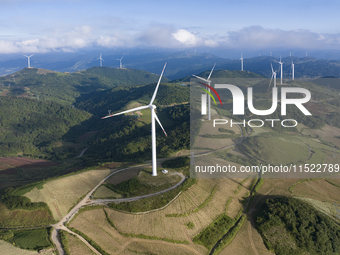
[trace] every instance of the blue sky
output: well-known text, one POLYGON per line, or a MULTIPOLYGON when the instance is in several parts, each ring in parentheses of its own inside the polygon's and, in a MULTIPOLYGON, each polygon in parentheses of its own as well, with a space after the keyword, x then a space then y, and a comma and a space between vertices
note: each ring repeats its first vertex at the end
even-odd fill
POLYGON ((214 0, 204 1, 200 0, 196 1, 174 0, 170 1, 140 0, 111 1, 105 0, 88 1, 84 0, 55 1, 43 0, 0 0, 0 53, 31 53, 57 51, 75 51, 79 49, 96 46, 108 48, 125 47, 144 47, 177 48, 181 49, 198 47, 235 49, 279 48, 323 49, 339 49, 340 43, 340 16, 338 12, 340 8, 340 1, 304 1, 276 1, 234 0, 218 1, 214 0))

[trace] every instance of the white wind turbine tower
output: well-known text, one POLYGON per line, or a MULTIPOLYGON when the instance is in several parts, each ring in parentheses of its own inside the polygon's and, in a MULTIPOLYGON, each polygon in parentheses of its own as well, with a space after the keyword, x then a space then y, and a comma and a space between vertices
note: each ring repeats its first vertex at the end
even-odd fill
POLYGON ((98 58, 100 61, 100 67, 102 67, 102 61, 104 61, 102 58, 102 53, 100 53, 100 57, 98 58))
POLYGON ((292 80, 294 80, 294 65, 293 60, 291 65, 292 71, 292 80))
MULTIPOLYGON (((211 82, 210 79, 211 76, 213 71, 216 64, 217 63, 215 63, 207 79, 202 78, 195 75, 193 75, 193 76, 206 82, 208 86, 209 84, 209 87, 211 82)), ((210 99, 212 98, 208 97, 208 120, 211 120, 211 101, 210 99)), ((210 92, 210 88, 208 88, 209 93, 210 92)), ((208 96, 208 94, 205 95, 208 96)))
POLYGON ((272 74, 271 79, 269 84, 268 91, 269 91, 270 86, 273 79, 274 79, 274 86, 272 87, 276 88, 276 73, 277 75, 276 70, 275 72, 271 63, 271 66, 272 74))
POLYGON ((120 59, 116 59, 116 60, 120 60, 120 69, 122 69, 123 68, 122 63, 123 55, 120 59))
POLYGON ((28 68, 30 68, 30 58, 35 54, 33 54, 29 56, 25 55, 24 56, 28 58, 28 68))
POLYGON ((152 147, 152 176, 157 176, 157 167, 156 146, 156 133, 155 120, 157 121, 165 134, 167 137, 167 135, 164 129, 155 112, 156 107, 153 103, 155 99, 160 83, 163 74, 166 66, 166 62, 165 64, 157 84, 156 88, 149 104, 145 106, 142 106, 138 107, 118 113, 101 118, 103 119, 123 114, 131 112, 139 111, 145 109, 150 108, 151 110, 151 127, 152 147))
POLYGON ((243 71, 243 61, 242 52, 241 54, 241 59, 240 57, 241 65, 241 71, 243 71))
POLYGON ((281 61, 281 55, 280 57, 280 62, 279 60, 280 68, 280 76, 281 80, 280 83, 282 86, 283 72, 283 63, 281 61))

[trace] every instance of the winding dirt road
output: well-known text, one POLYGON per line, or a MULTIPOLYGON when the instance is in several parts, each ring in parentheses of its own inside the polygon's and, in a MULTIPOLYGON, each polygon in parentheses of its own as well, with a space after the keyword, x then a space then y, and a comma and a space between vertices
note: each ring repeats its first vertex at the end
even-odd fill
POLYGON ((100 186, 108 179, 113 175, 126 170, 138 167, 149 165, 150 164, 142 164, 144 165, 139 165, 118 170, 112 173, 107 176, 102 180, 75 206, 71 210, 66 216, 60 220, 57 224, 53 225, 53 230, 51 236, 51 238, 57 249, 60 255, 64 255, 65 254, 60 241, 58 233, 60 230, 64 230, 75 235, 82 241, 92 250, 96 253, 100 255, 100 253, 91 246, 85 239, 68 229, 65 224, 71 220, 79 210, 81 207, 97 204, 102 204, 114 202, 126 202, 138 200, 144 198, 149 197, 163 193, 171 190, 177 187, 183 183, 186 177, 181 173, 175 173, 182 178, 180 182, 173 186, 165 190, 150 194, 136 197, 129 198, 115 199, 98 199, 92 200, 91 197, 95 190, 100 186))

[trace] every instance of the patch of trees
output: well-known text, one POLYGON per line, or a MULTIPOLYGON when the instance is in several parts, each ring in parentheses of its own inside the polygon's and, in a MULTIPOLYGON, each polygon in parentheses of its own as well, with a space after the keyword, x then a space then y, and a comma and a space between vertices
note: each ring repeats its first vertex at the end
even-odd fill
POLYGON ((42 202, 36 202, 32 203, 30 199, 24 196, 16 196, 12 195, 14 188, 10 188, 5 191, 1 191, 1 202, 10 210, 22 209, 26 210, 30 210, 30 211, 38 209, 45 209, 49 211, 51 213, 49 208, 46 203, 42 202))
POLYGON ((194 237, 193 241, 204 246, 208 249, 210 250, 217 242, 217 241, 221 239, 221 237, 227 233, 231 227, 235 224, 235 220, 231 218, 225 214, 222 214, 220 217, 194 237))
POLYGON ((267 247, 278 255, 303 254, 307 253, 312 254, 338 254, 340 247, 340 227, 332 220, 315 209, 310 205, 298 199, 287 197, 278 197, 280 198, 268 199, 262 206, 257 216, 256 223, 257 228, 261 234, 267 247), (283 234, 286 230, 288 233, 286 236, 283 234))
POLYGON ((91 117, 89 113, 53 102, 39 101, 26 98, 6 97, 2 97, 0 103, 0 155, 3 156, 15 154, 21 152, 25 155, 30 156, 38 156, 50 159, 58 159, 67 157, 74 154, 74 149, 70 148, 62 152, 55 152, 53 149, 55 142, 64 140, 69 141, 76 138, 72 134, 66 135, 73 126, 74 132, 79 134, 82 130, 79 124, 91 117))
MULTIPOLYGON (((151 141, 150 124, 144 125, 142 126, 138 119, 125 116, 120 117, 118 116, 116 120, 112 120, 112 117, 106 124, 106 126, 102 132, 98 141, 93 142, 83 158, 84 162, 92 162, 105 159, 108 160, 122 161, 124 160, 143 161, 151 158, 151 141)), ((163 123, 168 135, 169 136, 165 137, 160 128, 156 124, 157 130, 157 153, 158 157, 163 157, 179 150, 189 149, 190 143, 189 105, 179 105, 179 106, 169 107, 160 111, 158 115, 162 114, 169 119, 167 126, 163 123)))
POLYGON ((187 157, 176 157, 178 158, 171 159, 166 161, 162 163, 162 167, 167 168, 178 168, 186 166, 190 164, 190 159, 187 157))

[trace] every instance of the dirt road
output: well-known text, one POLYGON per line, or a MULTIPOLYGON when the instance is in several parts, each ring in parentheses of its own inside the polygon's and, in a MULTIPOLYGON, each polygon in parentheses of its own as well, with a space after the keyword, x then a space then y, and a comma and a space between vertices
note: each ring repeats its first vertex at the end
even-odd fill
POLYGON ((121 169, 112 173, 107 176, 96 185, 77 205, 73 207, 71 211, 55 225, 53 225, 53 230, 51 235, 51 239, 58 249, 59 255, 63 255, 65 254, 61 245, 58 234, 59 230, 64 230, 76 235, 79 239, 85 243, 91 250, 95 251, 95 253, 100 255, 87 241, 80 236, 74 233, 65 226, 66 223, 70 221, 79 210, 81 208, 85 206, 96 204, 101 204, 113 202, 126 202, 138 200, 146 197, 150 197, 156 195, 164 193, 177 187, 184 182, 185 176, 181 173, 175 173, 180 176, 181 176, 182 180, 172 187, 165 190, 150 194, 136 197, 129 198, 115 199, 99 199, 91 200, 91 197, 96 190, 100 186, 108 179, 113 175, 126 170, 138 167, 149 165, 150 164, 140 165, 121 169))

